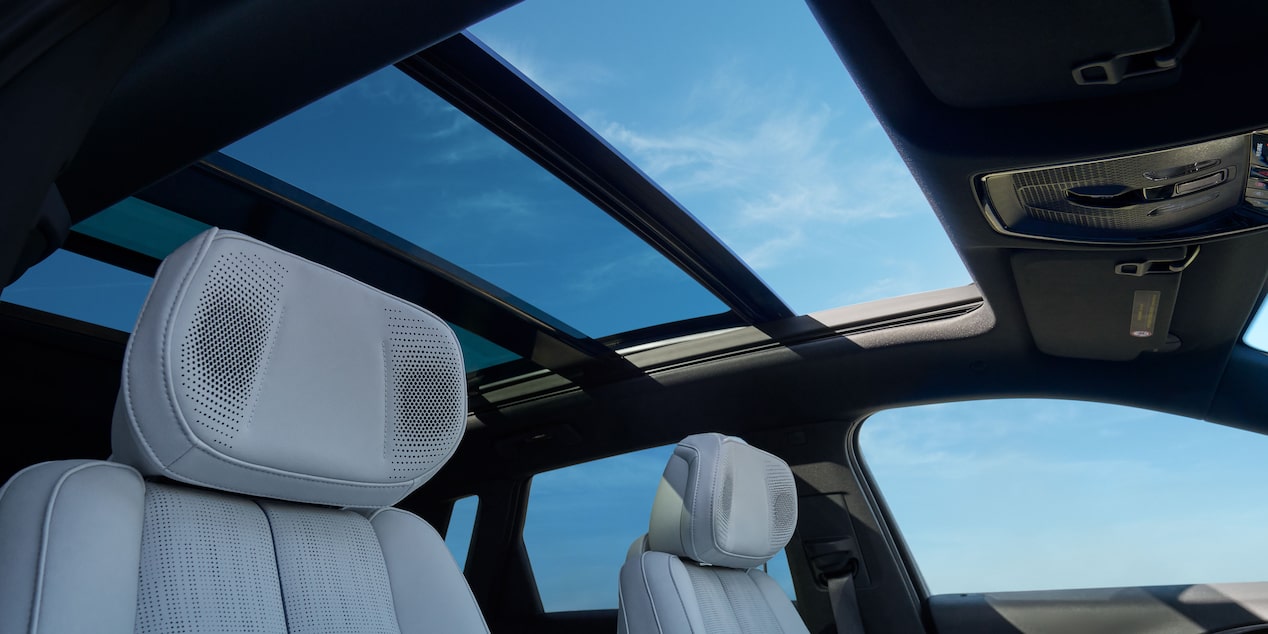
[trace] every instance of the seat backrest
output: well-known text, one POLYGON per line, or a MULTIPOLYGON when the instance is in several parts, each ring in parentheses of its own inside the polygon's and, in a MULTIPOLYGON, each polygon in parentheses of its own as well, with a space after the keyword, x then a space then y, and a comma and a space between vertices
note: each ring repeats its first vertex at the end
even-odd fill
POLYGON ((44 463, 18 472, 0 492, 0 632, 488 632, 461 572, 436 531, 413 514, 391 507, 432 476, 455 451, 465 427, 467 408, 464 364, 455 335, 441 319, 422 309, 323 267, 239 234, 210 229, 171 254, 162 265, 129 342, 112 433, 114 453, 110 461, 79 460, 44 463))
POLYGON ((794 480, 788 466, 777 457, 750 446, 738 438, 710 433, 690 436, 679 443, 670 458, 655 497, 648 534, 634 543, 622 568, 619 583, 619 632, 634 634, 648 633, 665 634, 717 632, 752 633, 799 633, 808 631, 782 589, 759 567, 785 547, 797 523, 797 500, 794 480))

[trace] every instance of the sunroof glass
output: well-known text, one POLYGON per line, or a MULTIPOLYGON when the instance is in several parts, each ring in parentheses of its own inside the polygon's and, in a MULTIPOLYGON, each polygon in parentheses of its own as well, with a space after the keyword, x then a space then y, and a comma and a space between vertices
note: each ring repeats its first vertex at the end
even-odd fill
MULTIPOLYGON (((60 250, 32 269, 3 294, 5 300, 130 332, 152 281, 149 277, 127 271, 71 252, 60 250)), ((161 260, 187 241, 208 228, 206 224, 136 198, 129 198, 74 225, 73 231, 115 244, 161 260)), ((521 358, 515 354, 475 334, 451 324, 462 348, 467 373, 521 358)))
POLYGON ((136 198, 128 198, 78 223, 73 227, 74 231, 115 244, 158 259, 164 258, 179 246, 208 228, 206 224, 136 198))
POLYGON ((666 322, 725 312, 725 305, 661 255, 548 172, 397 69, 389 67, 319 101, 226 148, 224 153, 360 216, 472 272, 590 336, 599 337, 666 322))
POLYGON ((471 28, 474 34, 556 98, 645 171, 743 258, 796 312, 803 313, 879 298, 965 284, 971 279, 922 193, 804 3, 766 0, 727 4, 724 11, 710 3, 685 3, 662 0, 634 3, 593 2, 582 0, 537 0, 517 5, 471 28))
POLYGON ((132 330, 152 282, 149 277, 68 251, 60 249, 32 267, 0 294, 0 300, 127 332, 132 330))

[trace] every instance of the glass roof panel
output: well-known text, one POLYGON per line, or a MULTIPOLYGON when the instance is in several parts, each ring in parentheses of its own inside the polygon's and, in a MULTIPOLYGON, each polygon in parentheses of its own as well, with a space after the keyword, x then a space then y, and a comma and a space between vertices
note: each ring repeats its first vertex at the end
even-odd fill
POLYGON ((152 282, 150 277, 68 251, 59 249, 24 273, 21 277, 0 294, 0 300, 127 332, 133 329, 152 282))
POLYGON ((76 224, 72 230, 162 260, 175 249, 210 227, 206 224, 136 198, 128 198, 76 224))
POLYGON ((591 2, 584 0, 536 0, 517 5, 471 28, 474 34, 562 103, 654 179, 744 259, 796 312, 803 313, 880 298, 966 284, 971 280, 934 213, 804 3, 764 0, 725 5, 658 0, 634 3, 591 2))
MULTIPOLYGON (((60 250, 32 268, 0 296, 3 300, 128 332, 132 330, 153 278, 64 250, 60 250)), ((74 225, 73 230, 161 260, 194 236, 206 229, 208 225, 139 199, 129 198, 74 225)), ((451 323, 462 349, 467 373, 519 359, 518 355, 451 323)))
POLYGON ((325 98, 224 149, 225 153, 378 225, 504 289, 589 336, 599 337, 666 322, 725 312, 725 305, 681 270, 561 181, 400 71, 390 66, 325 98))

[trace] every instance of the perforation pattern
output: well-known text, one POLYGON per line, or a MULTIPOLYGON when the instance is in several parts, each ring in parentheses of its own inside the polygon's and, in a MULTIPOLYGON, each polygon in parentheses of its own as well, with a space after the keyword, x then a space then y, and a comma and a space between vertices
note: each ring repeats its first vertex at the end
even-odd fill
POLYGON ((361 633, 399 634, 387 571, 380 544, 368 520, 364 517, 348 511, 310 508, 271 502, 261 502, 274 531, 277 556, 277 569, 280 576, 289 627, 292 634, 319 632, 326 634, 361 633))
POLYGON ((765 468, 765 477, 770 510, 770 532, 771 548, 776 551, 783 548, 789 540, 796 526, 797 516, 797 503, 795 483, 788 469, 783 464, 768 463, 765 468))
POLYGON ((141 541, 141 561, 136 632, 140 634, 215 632, 286 632, 286 627, 270 529, 263 513, 252 501, 191 489, 148 483, 145 496, 145 513, 141 541))
POLYGON ((688 562, 683 562, 702 616, 706 632, 710 634, 769 634, 783 632, 782 627, 766 599, 750 574, 760 574, 719 567, 704 567, 688 562))
POLYGON ((182 394, 192 405, 191 421, 210 433, 203 438, 224 447, 232 447, 232 440, 251 420, 259 381, 267 364, 282 312, 280 299, 286 273, 285 267, 256 253, 246 252, 221 253, 212 264, 197 302, 189 329, 179 347, 179 384, 182 394))
POLYGON ((385 346, 387 425, 391 432, 385 436, 385 456, 391 462, 395 478, 410 479, 437 466, 451 451, 460 439, 466 421, 465 392, 465 373, 458 348, 444 326, 434 319, 411 315, 402 310, 387 308, 386 313, 388 336, 385 346))
POLYGON ((734 490, 734 476, 730 463, 730 454, 724 447, 720 460, 720 466, 723 479, 721 489, 720 499, 716 501, 718 506, 714 514, 715 520, 716 542, 726 545, 730 527, 730 520, 734 490))

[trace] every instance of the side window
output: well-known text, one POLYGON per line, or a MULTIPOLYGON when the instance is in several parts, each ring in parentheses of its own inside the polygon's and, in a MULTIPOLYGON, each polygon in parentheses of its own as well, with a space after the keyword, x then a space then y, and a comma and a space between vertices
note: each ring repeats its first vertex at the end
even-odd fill
POLYGON ((538 474, 532 480, 523 537, 544 608, 547 612, 616 608, 619 570, 633 541, 647 531, 653 499, 661 476, 672 450, 671 445, 611 457, 538 474))
POLYGON ((879 412, 864 424, 858 441, 862 456, 932 594, 1208 583, 1268 580, 1268 466, 1268 436, 1175 416, 1121 406, 1056 400, 1002 400, 931 405, 879 412))
POLYGON ((791 601, 795 601, 796 597, 789 565, 785 551, 782 550, 766 563, 765 569, 768 575, 779 584, 791 601))
POLYGON ((454 502, 445 534, 445 543, 453 555, 460 569, 464 569, 473 535, 473 531, 479 504, 478 496, 468 496, 459 499, 454 502))
MULTIPOLYGON (((532 482, 523 537, 544 608, 548 612, 616 608, 619 572, 632 542, 647 531, 653 500, 662 474, 674 446, 669 445, 580 464, 536 475, 532 482)), ((768 573, 794 598, 787 560, 782 551, 767 564, 768 573)))

